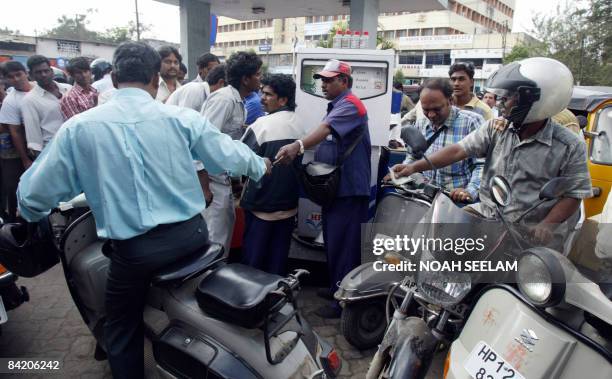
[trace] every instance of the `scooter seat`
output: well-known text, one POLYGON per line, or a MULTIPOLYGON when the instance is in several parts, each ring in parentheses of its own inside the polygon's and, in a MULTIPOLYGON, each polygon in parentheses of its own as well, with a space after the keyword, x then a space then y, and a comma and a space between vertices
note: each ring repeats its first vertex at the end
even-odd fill
POLYGON ((241 264, 229 264, 219 268, 202 279, 196 290, 196 297, 201 309, 213 317, 248 328, 255 328, 262 324, 270 308, 281 300, 284 296, 271 292, 278 288, 279 282, 283 279, 281 276, 272 274, 241 264))
POLYGON ((156 273, 151 280, 152 284, 158 286, 183 279, 191 275, 202 271, 221 258, 223 254, 223 246, 219 244, 213 243, 205 249, 199 250, 195 253, 184 258, 164 268, 156 273))

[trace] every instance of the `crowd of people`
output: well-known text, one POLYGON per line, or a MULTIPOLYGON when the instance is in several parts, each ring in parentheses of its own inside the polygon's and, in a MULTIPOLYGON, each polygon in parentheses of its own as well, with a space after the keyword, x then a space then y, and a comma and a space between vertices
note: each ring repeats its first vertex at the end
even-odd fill
MULTIPOLYGON (((19 213, 27 221, 41 220, 56 204, 84 192, 94 215, 99 236, 110 240, 113 246, 107 284, 105 337, 111 366, 115 377, 142 377, 142 309, 151 276, 156 270, 213 241, 229 249, 235 221, 234 201, 238 195, 245 214, 242 262, 274 274, 285 274, 300 189, 301 156, 306 149, 315 148, 314 161, 343 166, 334 200, 321 207, 330 286, 318 294, 331 300, 341 279, 360 263, 361 224, 367 222, 371 188, 371 147, 367 109, 352 91, 352 69, 348 63, 332 59, 313 78, 320 79, 324 96, 329 101, 324 119, 307 134, 296 118, 295 81, 290 75, 262 75, 262 60, 253 52, 234 52, 224 63, 208 52, 197 58, 198 76, 188 83, 181 77, 183 59, 176 48, 165 45, 156 51, 146 44, 129 42, 118 46, 112 62, 75 57, 66 66, 72 85, 58 82, 48 58, 36 54, 28 59, 27 68, 15 60, 2 64, 0 123, 1 216, 14 221, 19 213)), ((473 92, 474 66, 468 63, 453 63, 448 77, 425 80, 417 105, 405 102, 406 119, 427 138, 429 159, 439 170, 434 178, 428 162, 409 160, 392 168, 399 177, 419 172, 452 190, 451 197, 458 201, 480 201, 479 212, 492 217, 494 208, 488 194, 488 179, 501 173, 511 181, 515 195, 507 211, 512 217, 531 205, 545 181, 561 174, 573 180, 566 197, 539 213, 537 235, 549 233, 550 226, 565 220, 575 213, 581 199, 591 194, 584 142, 549 118, 568 104, 567 86, 572 87, 571 72, 557 61, 538 61, 556 75, 553 82, 545 78, 514 78, 515 73, 502 68, 491 81, 498 90, 479 99, 473 92), (505 111, 505 120, 495 117, 505 111)), ((341 311, 335 300, 317 311, 321 317, 339 317, 341 311)))

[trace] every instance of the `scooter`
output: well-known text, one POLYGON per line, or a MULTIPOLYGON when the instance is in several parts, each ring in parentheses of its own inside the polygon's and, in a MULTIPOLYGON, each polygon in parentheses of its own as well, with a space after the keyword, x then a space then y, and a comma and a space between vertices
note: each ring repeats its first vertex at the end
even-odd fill
MULTIPOLYGON (((447 356, 444 368, 444 379, 474 378, 507 379, 540 378, 607 378, 612 377, 612 294, 607 286, 607 293, 602 293, 602 288, 583 275, 564 255, 548 248, 531 248, 525 250, 519 258, 516 280, 517 288, 507 284, 492 285, 484 288, 476 298, 475 305, 460 335, 452 344, 447 356)), ((504 208, 510 195, 510 189, 498 185, 498 196, 493 197, 498 207, 504 208)))
MULTIPOLYGON (((285 277, 269 274, 242 264, 226 264, 221 245, 213 245, 161 270, 153 277, 144 313, 145 333, 153 352, 154 361, 148 360, 146 370, 156 370, 164 377, 265 378, 334 378, 340 370, 340 360, 334 348, 318 336, 300 314, 296 301, 300 288, 300 277, 308 273, 303 269, 285 277)), ((105 318, 104 303, 109 244, 97 237, 95 222, 91 211, 78 211, 88 206, 82 195, 69 202, 61 204, 49 217, 48 233, 44 233, 45 223, 39 223, 44 235, 53 235, 51 246, 45 253, 50 254, 52 247, 60 259, 71 295, 84 321, 97 341, 95 359, 105 359, 103 327, 105 318), (83 213, 72 221, 76 212, 83 213)), ((25 271, 32 276, 41 273, 54 264, 36 266, 35 259, 23 258, 25 271)), ((0 263, 13 263, 16 272, 20 266, 13 260, 0 257, 0 263)), ((15 234, 21 233, 19 228, 13 228, 15 234)))

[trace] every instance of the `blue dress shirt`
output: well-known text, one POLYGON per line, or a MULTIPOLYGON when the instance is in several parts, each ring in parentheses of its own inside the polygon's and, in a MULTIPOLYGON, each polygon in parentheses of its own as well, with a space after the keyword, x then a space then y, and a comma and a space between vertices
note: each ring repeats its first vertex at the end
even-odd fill
POLYGON ((245 145, 222 133, 195 111, 158 103, 144 90, 133 88, 119 89, 109 102, 73 117, 62 126, 52 141, 21 178, 17 193, 21 215, 29 221, 36 221, 47 215, 60 201, 66 201, 84 191, 96 222, 99 237, 123 240, 142 234, 158 225, 178 222, 189 219, 204 209, 205 204, 200 184, 192 160, 201 160, 209 173, 218 174, 228 170, 232 175, 247 175, 257 181, 265 174, 265 162, 245 145))

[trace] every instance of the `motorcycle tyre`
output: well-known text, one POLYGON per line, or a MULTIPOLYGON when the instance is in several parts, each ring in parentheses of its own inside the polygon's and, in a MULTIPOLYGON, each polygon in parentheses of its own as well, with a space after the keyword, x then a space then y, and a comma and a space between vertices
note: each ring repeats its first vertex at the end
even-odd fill
POLYGON ((385 309, 385 300, 383 296, 379 299, 370 299, 346 304, 342 310, 341 319, 341 331, 346 340, 353 346, 360 350, 366 350, 377 346, 382 340, 386 331, 387 323, 385 309), (378 326, 371 331, 365 330, 363 323, 366 312, 377 312, 376 319, 370 323, 375 323, 378 319, 378 326))

